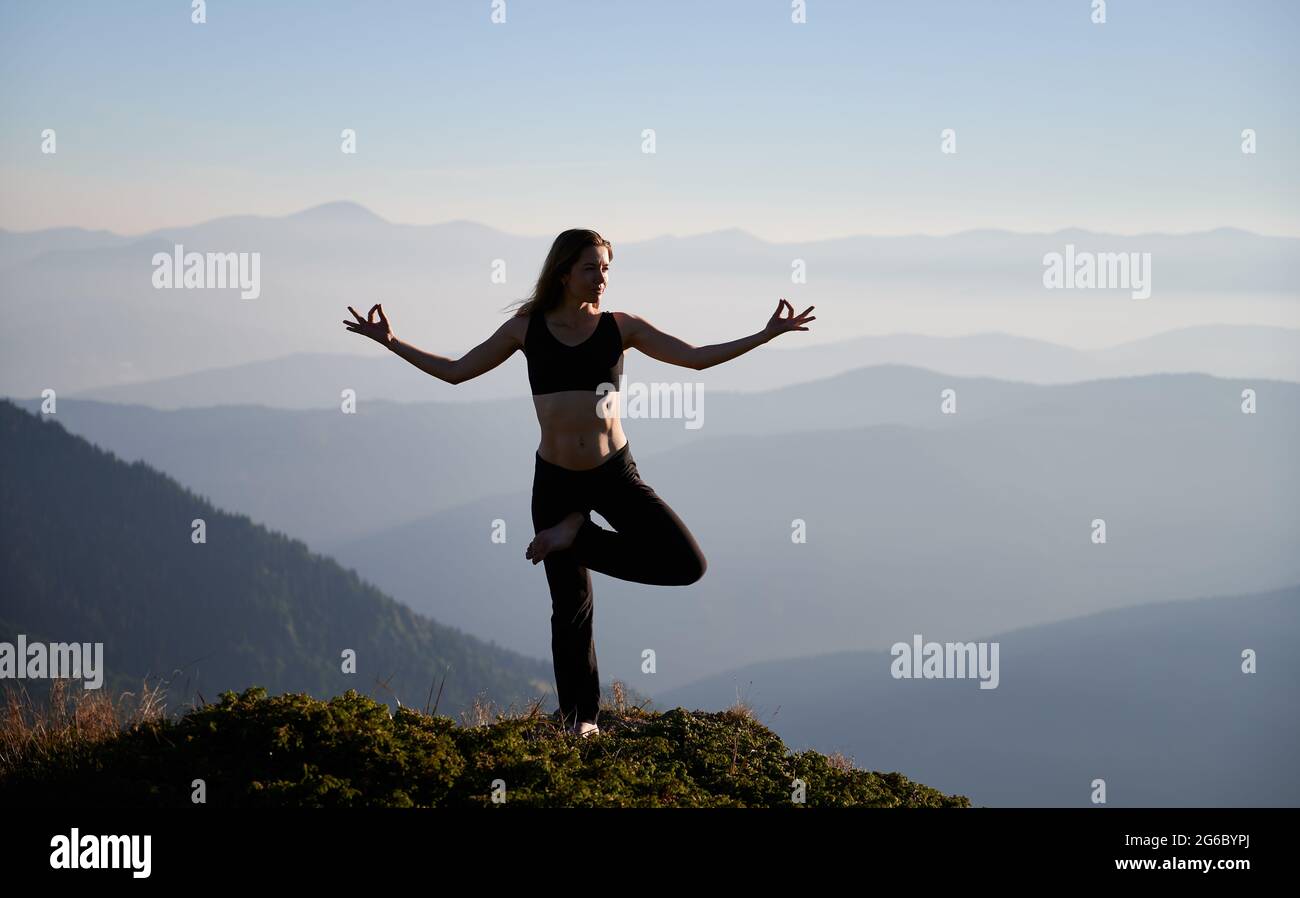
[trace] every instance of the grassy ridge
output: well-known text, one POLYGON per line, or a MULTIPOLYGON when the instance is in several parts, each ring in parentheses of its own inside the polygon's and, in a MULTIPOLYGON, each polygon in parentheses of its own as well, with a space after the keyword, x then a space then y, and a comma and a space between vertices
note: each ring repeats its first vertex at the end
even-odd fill
POLYGON ((970 807, 969 800, 915 783, 898 773, 882 774, 856 769, 845 759, 809 751, 793 753, 743 705, 714 714, 677 708, 662 714, 620 705, 600 712, 601 735, 584 739, 564 731, 555 716, 531 711, 469 726, 400 706, 394 715, 385 704, 351 690, 326 702, 291 692, 270 698, 264 688, 254 687, 173 718, 148 714, 118 730, 105 721, 98 732, 69 733, 81 711, 67 715, 61 726, 17 726, 12 704, 0 754, 0 805, 66 807, 191 806, 201 784, 209 806, 272 807, 383 806, 391 807, 594 806, 615 807, 970 807), (796 778, 804 783, 802 804, 794 800, 796 778))

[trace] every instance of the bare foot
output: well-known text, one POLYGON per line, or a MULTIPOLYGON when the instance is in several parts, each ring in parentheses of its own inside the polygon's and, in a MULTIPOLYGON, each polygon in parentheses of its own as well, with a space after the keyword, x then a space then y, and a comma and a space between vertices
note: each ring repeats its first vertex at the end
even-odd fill
POLYGON ((586 516, 574 511, 558 524, 537 533, 527 549, 525 557, 531 559, 534 565, 543 560, 549 553, 566 549, 571 546, 586 516))

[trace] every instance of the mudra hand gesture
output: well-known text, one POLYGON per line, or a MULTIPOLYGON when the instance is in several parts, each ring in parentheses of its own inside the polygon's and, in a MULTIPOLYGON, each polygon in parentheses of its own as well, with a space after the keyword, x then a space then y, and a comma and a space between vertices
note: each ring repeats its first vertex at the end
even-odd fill
POLYGON ((783 298, 781 298, 775 311, 765 327, 764 331, 770 338, 791 330, 798 330, 805 331, 809 329, 805 326, 800 326, 815 319, 815 316, 805 318, 816 306, 810 306, 802 313, 796 317, 793 311, 793 306, 783 298), (782 307, 789 309, 790 317, 782 317, 782 307))
POLYGON ((347 306, 357 320, 352 322, 344 318, 344 323, 348 330, 361 334, 377 341, 382 345, 387 345, 395 338, 380 304, 376 304, 370 310, 365 320, 351 306, 347 306), (373 317, 378 313, 378 321, 373 317))

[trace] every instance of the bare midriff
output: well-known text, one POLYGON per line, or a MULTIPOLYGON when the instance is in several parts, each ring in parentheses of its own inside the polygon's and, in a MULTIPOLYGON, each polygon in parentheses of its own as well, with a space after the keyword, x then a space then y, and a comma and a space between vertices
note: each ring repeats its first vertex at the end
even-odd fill
POLYGON ((573 470, 588 470, 598 466, 628 442, 621 426, 621 395, 615 391, 602 395, 588 389, 543 394, 533 396, 542 437, 537 451, 544 461, 573 470))

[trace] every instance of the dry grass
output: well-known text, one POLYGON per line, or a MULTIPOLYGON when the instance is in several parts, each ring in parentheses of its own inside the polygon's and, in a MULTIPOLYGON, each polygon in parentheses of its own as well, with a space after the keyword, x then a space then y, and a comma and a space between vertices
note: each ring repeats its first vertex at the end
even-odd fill
POLYGON ((720 713, 731 719, 740 720, 744 719, 751 720, 758 720, 753 707, 744 701, 738 700, 720 713))
POLYGON ((828 764, 834 769, 845 772, 851 771, 855 769, 854 764, 852 759, 837 751, 827 755, 826 756, 828 764))
MULTIPOLYGON (((493 719, 493 703, 489 701, 484 701, 480 695, 475 695, 472 707, 462 713, 462 726, 469 728, 485 726, 491 723, 493 719)), ((499 718, 502 712, 497 712, 495 716, 499 718)))
POLYGON ((486 726, 500 720, 535 720, 549 717, 541 709, 544 698, 538 698, 528 702, 524 710, 516 710, 513 704, 507 708, 501 709, 491 702, 482 700, 481 696, 476 696, 472 707, 461 714, 461 726, 468 728, 486 726))
MULTIPOLYGON (((38 764, 70 749, 83 750, 103 740, 128 731, 148 720, 165 718, 166 681, 150 686, 146 680, 139 692, 123 692, 115 697, 106 690, 84 690, 76 680, 57 679, 50 681, 48 701, 33 698, 22 683, 14 687, 6 683, 0 713, 0 777, 24 765, 38 764)), ((558 715, 542 711, 543 698, 531 699, 521 711, 512 706, 502 709, 481 695, 475 697, 471 708, 460 715, 463 728, 482 727, 504 719, 546 720, 558 734, 563 730, 558 715)), ((644 717, 648 700, 639 705, 629 703, 625 683, 614 680, 609 701, 601 704, 601 730, 610 731, 639 726, 644 717)), ((754 719, 753 710, 740 701, 725 713, 754 719)))
MULTIPOLYGON (((516 710, 514 705, 501 709, 492 702, 483 700, 482 696, 476 696, 472 707, 461 714, 461 725, 467 728, 486 726, 501 720, 544 720, 552 724, 558 734, 562 729, 557 713, 548 714, 541 709, 544 697, 528 701, 523 709, 516 710)), ((611 684, 610 700, 601 704, 599 723, 602 730, 617 729, 628 724, 628 718, 643 716, 646 706, 650 704, 649 698, 639 705, 629 703, 626 687, 622 681, 614 680, 611 684)))
POLYGON ((166 684, 161 682, 153 686, 143 683, 139 693, 124 692, 116 697, 104 689, 85 690, 76 680, 59 678, 50 681, 47 701, 34 700, 22 683, 16 687, 6 684, 3 707, 0 711, 0 777, 26 764, 38 763, 69 749, 80 749, 127 731, 146 721, 166 717, 165 704, 166 684))
POLYGON ((721 712, 724 716, 737 721, 745 720, 758 722, 760 718, 752 704, 742 697, 738 688, 736 701, 732 705, 721 712))
POLYGON ((612 697, 611 708, 614 712, 622 714, 627 712, 627 699, 624 684, 620 681, 616 680, 612 682, 612 697))

